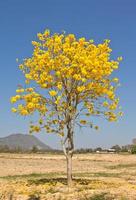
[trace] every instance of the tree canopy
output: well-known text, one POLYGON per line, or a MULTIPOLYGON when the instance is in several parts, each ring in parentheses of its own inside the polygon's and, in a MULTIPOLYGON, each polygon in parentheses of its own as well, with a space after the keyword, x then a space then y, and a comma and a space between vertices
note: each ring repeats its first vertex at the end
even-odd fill
MULTIPOLYGON (((56 133, 62 136, 65 134, 65 129, 69 120, 76 125, 82 126, 83 125, 93 126, 91 115, 103 115, 108 121, 116 121, 121 112, 116 112, 119 102, 119 98, 114 94, 119 84, 118 82, 118 78, 110 78, 113 71, 118 69, 119 63, 122 58, 121 56, 116 60, 110 60, 111 49, 109 46, 109 40, 105 40, 102 44, 95 45, 93 40, 86 40, 85 37, 77 39, 74 34, 70 34, 66 35, 65 33, 58 34, 58 33, 51 35, 49 30, 47 30, 43 33, 37 33, 38 41, 31 41, 34 48, 32 56, 29 58, 24 59, 23 63, 19 65, 20 70, 22 71, 26 79, 26 83, 28 87, 23 88, 21 85, 16 91, 17 95, 11 98, 11 103, 19 102, 19 106, 12 108, 12 111, 24 116, 33 114, 37 110, 40 115, 37 125, 31 125, 30 133, 34 131, 39 132, 42 128, 46 128, 46 132, 51 132, 56 133), (28 86, 32 83, 33 87, 28 86)), ((96 130, 99 126, 95 126, 96 130)))

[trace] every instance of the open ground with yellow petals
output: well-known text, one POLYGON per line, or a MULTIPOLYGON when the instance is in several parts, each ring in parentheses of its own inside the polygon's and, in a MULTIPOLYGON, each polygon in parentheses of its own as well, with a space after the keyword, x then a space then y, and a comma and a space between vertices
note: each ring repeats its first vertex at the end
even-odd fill
POLYGON ((68 200, 110 200, 114 199, 121 200, 136 200, 136 155, 103 154, 76 154, 73 158, 73 177, 74 179, 72 188, 67 188, 66 183, 66 163, 64 155, 46 154, 0 154, 0 200, 68 200))

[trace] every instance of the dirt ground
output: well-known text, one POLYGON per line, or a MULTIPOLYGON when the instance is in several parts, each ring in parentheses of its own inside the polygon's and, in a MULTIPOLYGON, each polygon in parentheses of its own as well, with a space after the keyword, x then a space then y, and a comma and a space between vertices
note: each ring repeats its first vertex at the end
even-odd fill
POLYGON ((74 155, 73 160, 73 184, 72 188, 68 188, 66 184, 66 163, 64 155, 40 154, 6 154, 2 153, 4 154, 0 154, 0 200, 66 200, 105 200, 110 200, 114 199, 123 200, 136 200, 136 155, 105 154, 78 154, 74 155))

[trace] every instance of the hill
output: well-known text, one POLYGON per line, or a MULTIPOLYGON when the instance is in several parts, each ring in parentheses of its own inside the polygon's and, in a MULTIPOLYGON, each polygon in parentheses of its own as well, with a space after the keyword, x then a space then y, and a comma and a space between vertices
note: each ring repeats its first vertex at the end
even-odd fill
POLYGON ((0 138, 0 147, 2 147, 6 146, 10 149, 12 150, 15 149, 19 148, 23 150, 30 150, 34 147, 36 147, 40 150, 51 150, 51 147, 50 147, 42 142, 34 136, 33 135, 19 134, 12 134, 6 137, 0 138))

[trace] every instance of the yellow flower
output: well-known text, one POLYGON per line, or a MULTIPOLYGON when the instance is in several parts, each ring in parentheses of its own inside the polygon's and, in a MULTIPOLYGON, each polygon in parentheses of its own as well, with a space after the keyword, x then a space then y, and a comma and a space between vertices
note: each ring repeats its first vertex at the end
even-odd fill
POLYGON ((109 39, 105 39, 105 43, 110 43, 110 40, 109 39))
POLYGON ((20 112, 20 114, 26 116, 24 115, 28 115, 28 111, 24 109, 23 108, 20 112))
POLYGON ((55 90, 50 90, 52 91, 49 91, 50 96, 54 97, 55 95, 56 97, 57 93, 55 90))
POLYGON ((32 104, 33 103, 35 104, 39 102, 38 98, 33 98, 32 100, 32 104))
POLYGON ((118 65, 113 65, 113 69, 118 69, 118 65))
POLYGON ((113 92, 111 91, 107 91, 107 94, 110 98, 113 94, 113 92))
POLYGON ((123 112, 119 112, 119 116, 123 117, 121 116, 123 116, 123 112))
POLYGON ((123 60, 122 56, 121 56, 117 58, 118 61, 122 61, 123 60))
POLYGON ((21 97, 20 95, 16 95, 15 97, 18 101, 21 97))
POLYGON ((95 69, 92 70, 93 73, 97 73, 97 70, 95 69))
POLYGON ((27 106, 29 109, 33 109, 34 108, 34 104, 31 102, 30 103, 29 102, 27 106))
POLYGON ((88 41, 91 43, 94 43, 94 40, 92 39, 88 41))
POLYGON ((55 100, 55 104, 58 104, 60 102, 61 96, 58 96, 56 102, 55 100))
POLYGON ((33 131, 38 132, 40 131, 40 127, 36 126, 34 126, 33 129, 33 131))
POLYGON ((16 111, 17 113, 17 109, 13 108, 10 110, 15 113, 16 111))
POLYGON ((85 90, 85 86, 78 86, 77 89, 78 92, 81 92, 85 90))
POLYGON ((22 87, 21 89, 17 89, 16 92, 17 93, 23 93, 24 91, 24 89, 22 87))
POLYGON ((30 74, 25 74, 26 79, 31 79, 32 78, 30 74))
POLYGON ((118 82, 120 80, 118 78, 114 78, 113 81, 114 82, 118 82))
POLYGON ((32 88, 27 88, 26 91, 29 92, 33 92, 35 90, 32 88))
POLYGON ((103 106, 107 107, 109 105, 108 102, 104 101, 106 102, 103 102, 103 106))
POLYGON ((20 112, 23 108, 23 105, 21 104, 19 106, 18 104, 18 109, 20 112))
POLYGON ((74 74, 73 78, 76 80, 80 80, 81 78, 82 77, 78 74, 74 74))
POLYGON ((117 108, 117 104, 111 104, 109 107, 110 110, 115 110, 117 108))
POLYGON ((93 127, 97 130, 100 128, 97 126, 93 127))
POLYGON ((43 120, 41 119, 39 119, 39 124, 43 124, 43 120))
POLYGON ((46 29, 44 33, 44 34, 47 38, 50 34, 50 30, 48 29, 46 29))
POLYGON ((86 120, 80 120, 80 123, 84 125, 87 123, 86 120))
POLYGON ((11 97, 10 100, 11 103, 14 103, 18 100, 14 97, 11 97))
POLYGON ((61 73, 58 71, 56 73, 57 76, 60 76, 61 73))
POLYGON ((82 78, 82 82, 85 83, 87 80, 84 78, 82 78))
POLYGON ((62 88, 62 84, 60 83, 58 83, 57 87, 60 91, 62 88))
POLYGON ((31 82, 29 80, 25 80, 25 83, 28 84, 31 82))
POLYGON ((43 88, 47 88, 47 84, 45 83, 40 86, 43 88))
POLYGON ((81 73, 84 75, 87 75, 87 71, 85 69, 81 69, 81 73))

